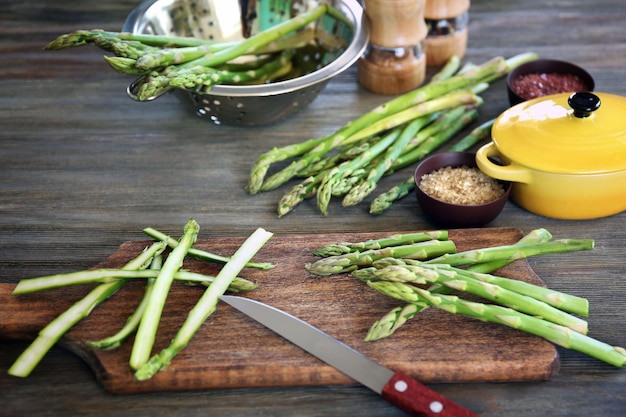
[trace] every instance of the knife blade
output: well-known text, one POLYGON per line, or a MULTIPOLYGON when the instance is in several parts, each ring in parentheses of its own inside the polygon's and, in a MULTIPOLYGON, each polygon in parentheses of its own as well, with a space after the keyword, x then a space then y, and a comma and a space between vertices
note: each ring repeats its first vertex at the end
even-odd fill
POLYGON ((291 342, 377 393, 391 403, 411 415, 423 417, 477 417, 479 416, 439 394, 402 372, 392 370, 376 362, 317 328, 302 320, 286 312, 258 301, 243 297, 223 295, 220 299, 291 342))

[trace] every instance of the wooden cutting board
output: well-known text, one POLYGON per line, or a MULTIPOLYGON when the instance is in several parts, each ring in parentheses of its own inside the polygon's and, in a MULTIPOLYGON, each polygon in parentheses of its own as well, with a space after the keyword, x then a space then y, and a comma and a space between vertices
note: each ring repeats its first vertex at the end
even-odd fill
MULTIPOLYGON (((364 342, 363 339, 372 323, 399 303, 372 290, 347 274, 331 277, 314 276, 304 269, 304 264, 316 260, 311 251, 327 243, 342 241, 360 241, 394 234, 390 233, 291 235, 275 235, 256 256, 254 260, 274 262, 277 268, 267 271, 245 269, 240 275, 258 282, 259 288, 244 295, 282 309, 307 321, 375 360, 395 370, 401 370, 426 383, 444 382, 525 381, 546 380, 558 372, 559 360, 555 347, 547 341, 509 328, 451 314, 432 308, 423 312, 390 337, 376 342, 364 342)), ((249 387, 267 387, 354 384, 353 380, 306 353, 224 303, 208 319, 189 345, 177 356, 168 368, 147 381, 136 382, 128 365, 132 341, 128 341, 115 351, 99 351, 86 347, 85 342, 114 334, 124 323, 143 293, 142 282, 130 282, 63 337, 60 344, 85 360, 106 390, 113 393, 129 393, 249 387)), ((15 284, 0 284, 0 337, 11 339, 31 339, 51 320, 88 292, 89 288, 79 286, 20 296, 10 294, 15 284)), ((155 347, 155 352, 168 344, 205 288, 174 283, 166 304, 155 347)), ((458 251, 513 243, 522 237, 522 231, 512 228, 450 230, 448 237, 456 243, 458 251)), ((134 241, 125 243, 99 267, 119 267, 138 254, 150 242, 134 241)), ((246 238, 199 239, 197 247, 227 256, 232 254, 246 238)), ((526 260, 519 260, 498 271, 499 275, 543 285, 526 260)), ((217 274, 220 265, 188 259, 184 265, 187 269, 210 274, 217 274)))

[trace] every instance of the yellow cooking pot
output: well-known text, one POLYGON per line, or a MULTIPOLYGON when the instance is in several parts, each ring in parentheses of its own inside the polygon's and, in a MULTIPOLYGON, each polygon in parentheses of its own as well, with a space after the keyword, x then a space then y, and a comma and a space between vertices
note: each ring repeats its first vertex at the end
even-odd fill
POLYGON ((477 166, 485 173, 494 178, 512 182, 511 199, 520 206, 534 213, 548 217, 563 219, 592 219, 616 214, 626 210, 626 97, 603 93, 580 92, 571 94, 566 93, 542 97, 517 104, 504 112, 496 119, 492 129, 492 141, 479 149, 476 156, 477 166))

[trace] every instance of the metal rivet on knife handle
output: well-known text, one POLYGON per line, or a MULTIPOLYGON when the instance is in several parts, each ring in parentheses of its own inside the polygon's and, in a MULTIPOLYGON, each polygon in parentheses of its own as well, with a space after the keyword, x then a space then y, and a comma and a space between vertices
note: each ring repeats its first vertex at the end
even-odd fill
POLYGON ((384 387, 382 391, 382 396, 388 401, 413 416, 430 417, 478 417, 476 414, 466 409, 455 403, 403 373, 398 371, 393 376, 384 387))

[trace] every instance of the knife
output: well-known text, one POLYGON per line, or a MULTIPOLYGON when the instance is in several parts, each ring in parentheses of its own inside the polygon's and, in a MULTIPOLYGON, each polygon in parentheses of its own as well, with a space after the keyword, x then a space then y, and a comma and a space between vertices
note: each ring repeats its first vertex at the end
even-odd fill
POLYGON ((255 300, 236 296, 221 295, 220 299, 283 337, 303 349, 379 394, 388 401, 413 416, 428 417, 478 417, 478 415, 462 407, 420 383, 402 372, 389 369, 374 361, 304 321, 288 313, 255 300))

